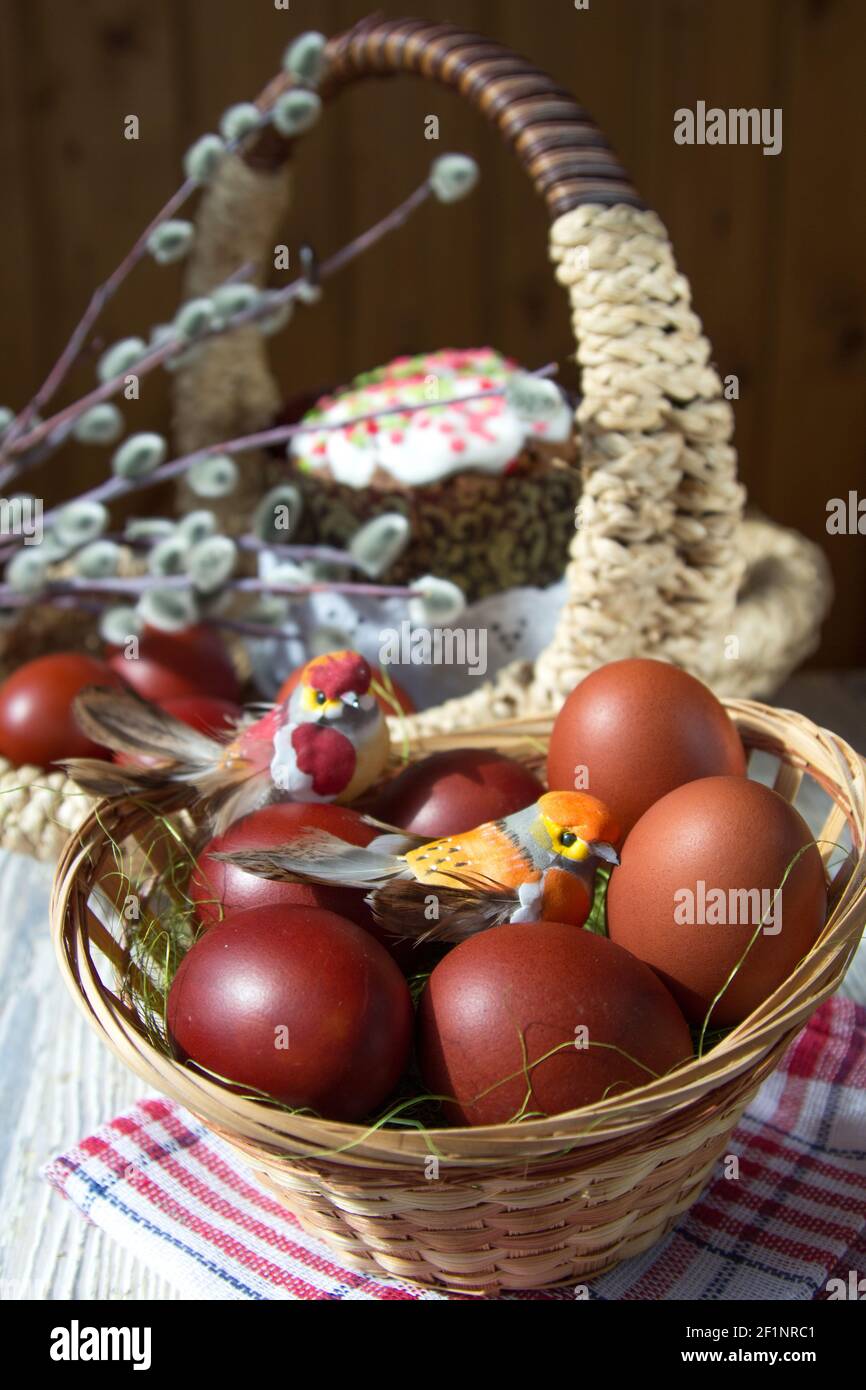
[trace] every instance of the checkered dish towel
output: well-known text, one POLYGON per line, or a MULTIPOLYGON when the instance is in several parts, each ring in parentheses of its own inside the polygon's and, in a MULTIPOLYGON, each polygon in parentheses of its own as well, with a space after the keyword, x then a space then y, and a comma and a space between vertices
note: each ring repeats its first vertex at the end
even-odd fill
MULTIPOLYGON (((730 1149, 740 1160, 740 1180, 727 1180, 719 1173, 674 1231, 652 1250, 591 1281, 590 1298, 608 1300, 808 1300, 825 1298, 828 1279, 866 1276, 866 1009, 837 997, 825 1003, 790 1048, 782 1065, 765 1083, 735 1132, 730 1149)), ((187 1297, 213 1299, 439 1299, 447 1295, 348 1272, 329 1249, 302 1231, 290 1215, 245 1171, 234 1154, 187 1112, 164 1099, 143 1100, 46 1166, 42 1175, 89 1219, 161 1272, 187 1297)), ((572 1289, 502 1295, 512 1299, 574 1299, 572 1289)))

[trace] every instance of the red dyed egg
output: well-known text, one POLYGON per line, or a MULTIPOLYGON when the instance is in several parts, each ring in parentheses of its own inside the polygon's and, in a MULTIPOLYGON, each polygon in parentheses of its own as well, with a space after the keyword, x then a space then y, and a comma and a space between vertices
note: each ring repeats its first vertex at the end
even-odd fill
POLYGON ((31 764, 44 768, 59 760, 74 757, 110 757, 108 750, 94 743, 83 734, 74 717, 71 703, 81 690, 90 686, 121 687, 121 681, 106 664, 82 653, 66 652, 40 657, 21 666, 0 686, 0 754, 16 765, 31 764))
POLYGON ((207 695, 234 702, 240 699, 240 685, 233 665, 223 642, 213 629, 202 624, 176 633, 169 633, 146 627, 137 640, 137 648, 131 644, 129 649, 108 648, 108 665, 141 696, 159 704, 175 698, 196 695, 207 695))
POLYGON ((276 848, 295 838, 302 827, 312 827, 324 830, 355 845, 367 845, 380 832, 366 824, 360 815, 349 808, 326 803, 286 803, 272 805, 251 814, 232 825, 226 833, 211 840, 200 854, 189 885, 189 892, 203 925, 212 925, 243 910, 278 905, 296 905, 322 908, 341 914, 368 928, 374 923, 361 890, 314 885, 281 883, 259 877, 232 864, 212 858, 214 853, 239 850, 276 848))
POLYGON ((379 819, 414 833, 432 838, 462 833, 488 821, 500 819, 534 803, 545 790, 538 779, 520 763, 493 750, 469 748, 433 754, 408 767, 384 788, 375 805, 374 813, 379 819))
POLYGON ((645 811, 663 796, 683 783, 715 775, 746 775, 746 755, 735 726, 714 694, 696 678, 668 663, 647 659, 631 659, 611 663, 590 674, 567 698, 555 722, 549 746, 548 779, 551 790, 588 790, 608 805, 626 834, 645 811))
POLYGON ((169 1033, 180 1054, 234 1083, 260 1091, 294 1107, 309 1107, 330 1120, 358 1120, 382 1106, 408 1064, 414 1015, 407 984, 395 962, 369 934, 339 915, 316 908, 272 906, 237 915, 204 934, 185 955, 169 991, 167 1016, 169 1033))
POLYGON ((711 1028, 728 1026, 744 1019, 785 980, 816 940, 826 917, 826 888, 822 860, 807 825, 798 812, 774 791, 749 779, 717 777, 688 783, 672 792, 649 809, 629 834, 621 851, 621 864, 612 873, 607 896, 608 931, 611 939, 651 965, 675 995, 688 1019, 701 1026, 717 993, 725 988, 709 1019, 711 1028))
POLYGON ((457 945, 435 968, 421 999, 418 1018, 418 1053, 425 1086, 433 1093, 453 1098, 444 1107, 449 1122, 467 1125, 500 1124, 529 1113, 558 1114, 637 1087, 692 1057, 690 1029, 672 996, 648 967, 607 939, 559 922, 495 926, 457 945))

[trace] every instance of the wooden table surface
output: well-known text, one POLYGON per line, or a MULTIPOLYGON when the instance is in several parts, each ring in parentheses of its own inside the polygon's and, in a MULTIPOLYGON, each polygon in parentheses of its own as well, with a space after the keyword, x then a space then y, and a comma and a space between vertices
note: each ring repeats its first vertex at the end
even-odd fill
MULTIPOLYGON (((0 855, 0 1054, 4 1060, 0 1074, 0 1297, 33 1299, 171 1299, 181 1297, 168 1283, 95 1227, 88 1224, 38 1176, 39 1167, 145 1093, 142 1084, 105 1049, 73 1003, 56 968, 47 926, 51 868, 15 855, 0 855)), ((839 733, 861 751, 866 751, 866 673, 841 676, 809 673, 793 680, 780 694, 777 703, 800 710, 839 733)), ((844 992, 866 1004, 866 942, 847 977, 844 992)))

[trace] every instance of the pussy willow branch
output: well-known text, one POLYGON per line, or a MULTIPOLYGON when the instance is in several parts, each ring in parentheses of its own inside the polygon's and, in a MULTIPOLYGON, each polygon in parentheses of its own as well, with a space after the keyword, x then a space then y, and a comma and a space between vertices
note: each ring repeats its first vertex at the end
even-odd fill
MULTIPOLYGON (((206 344, 228 332, 268 317, 279 307, 298 298, 309 284, 305 277, 298 277, 283 289, 270 292, 265 302, 236 315, 227 325, 214 328, 191 342, 178 336, 167 340, 143 356, 133 368, 118 375, 46 420, 9 441, 8 436, 0 453, 0 460, 13 461, 61 427, 71 424, 90 407, 110 399, 122 390, 129 375, 133 374, 140 379, 180 351, 206 344)), ((321 279, 329 278, 362 254, 384 236, 402 226, 431 195, 432 187, 426 179, 411 195, 379 221, 321 263, 318 273, 321 279)), ((23 471, 22 467, 16 470, 16 476, 23 471)))
POLYGON ((265 552, 286 558, 301 561, 318 561, 337 564, 356 569, 363 568, 350 552, 327 546, 312 545, 278 544, 269 543, 250 533, 232 538, 239 549, 258 553, 265 552))
MULTIPOLYGON (((20 445, 10 446, 14 426, 25 418, 26 413, 34 413, 41 403, 35 397, 30 406, 14 421, 0 448, 0 488, 5 488, 8 483, 17 479, 25 472, 38 466, 54 453, 67 441, 73 430, 79 411, 72 415, 38 445, 31 448, 26 441, 34 435, 35 430, 26 436, 20 445), (26 456, 16 456, 22 446, 26 451, 26 456), (11 455, 11 461, 2 464, 2 460, 11 455)), ((256 268, 252 262, 246 262, 237 268, 223 283, 228 285, 247 280, 256 268)), ((92 400, 96 393, 92 393, 80 402, 83 411, 92 400)))
MULTIPOLYGON (((0 604, 6 605, 11 599, 16 607, 28 606, 18 600, 29 598, 31 604, 36 604, 71 595, 101 595, 138 596, 151 589, 195 589, 188 574, 162 576, 150 575, 93 579, 74 577, 49 582, 43 590, 32 596, 20 595, 8 586, 0 585, 0 604)), ((423 591, 409 586, 387 586, 370 583, 314 581, 308 583, 292 584, 256 577, 238 577, 228 581, 219 592, 262 593, 297 597, 327 592, 378 598, 409 598, 422 596, 423 591)))
POLYGON ((148 240, 154 229, 170 218, 186 201, 198 185, 196 180, 189 178, 181 186, 148 225, 112 274, 94 291, 84 314, 68 340, 59 357, 33 398, 10 426, 3 452, 18 452, 13 447, 20 436, 27 438, 27 428, 33 416, 51 400, 76 360, 102 311, 146 252, 148 240))
MULTIPOLYGON (((301 630, 295 623, 271 624, 235 617, 230 618, 215 614, 206 614, 201 617, 200 622, 207 626, 221 629, 254 638, 275 640, 297 638, 301 630)), ((100 598, 96 596, 86 597, 76 593, 55 595, 52 599, 51 605, 65 610, 86 613, 98 617, 113 605, 110 597, 100 598)), ((16 594, 13 598, 4 600, 4 605, 19 608, 35 605, 31 597, 16 594)))
POLYGON ((202 617, 202 621, 210 626, 223 629, 246 637, 270 639, 285 639, 296 638, 302 633, 297 624, 274 625, 236 618, 227 618, 215 615, 202 617))
MULTIPOLYGON (((128 479, 112 476, 82 494, 74 500, 106 503, 175 478, 187 471, 196 463, 215 454, 237 454, 286 442, 300 435, 344 428, 344 423, 325 424, 319 421, 307 425, 299 424, 275 427, 218 444, 210 444, 162 465, 147 476, 139 479, 128 479)), ((381 408, 355 417, 352 422, 354 426, 394 414, 396 409, 401 413, 410 413, 448 404, 464 404, 503 394, 500 387, 456 398, 381 408)), ((43 514, 43 527, 51 523, 70 503, 60 504, 43 514)), ((0 550, 0 559, 6 558, 24 543, 23 538, 16 538, 0 550)), ((556 371, 556 363, 549 363, 531 374, 537 377, 549 377, 556 371)))
MULTIPOLYGON (((151 220, 114 271, 94 292, 83 315, 48 375, 32 399, 12 423, 7 433, 6 447, 25 433, 32 418, 54 396, 77 358, 102 311, 146 253, 148 240, 156 228, 173 216, 201 186, 198 180, 188 177, 151 220)), ((235 140, 225 142, 225 154, 235 154, 258 132, 251 132, 235 140)), ((271 108, 265 103, 261 108, 261 125, 267 124, 271 108)), ((273 86, 273 81, 264 87, 256 102, 261 103, 273 86)))
MULTIPOLYGON (((337 564, 353 568, 362 568, 350 552, 332 547, 312 544, 273 543, 263 540, 251 533, 231 536, 239 550, 256 553, 265 552, 289 559, 301 561, 311 560, 337 564)), ((133 550, 148 550, 154 548, 162 537, 129 537, 123 532, 106 533, 104 539, 112 540, 133 550)), ((84 542, 82 548, 90 543, 84 542)))

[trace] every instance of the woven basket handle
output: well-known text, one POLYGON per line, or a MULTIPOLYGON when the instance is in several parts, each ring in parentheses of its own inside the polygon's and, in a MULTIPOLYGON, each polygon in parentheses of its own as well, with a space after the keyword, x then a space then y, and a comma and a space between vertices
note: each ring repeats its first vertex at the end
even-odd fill
MULTIPOLYGON (((737 599, 748 570, 742 523, 744 492, 737 482, 732 418, 683 274, 679 274, 664 226, 644 205, 600 133, 574 99, 542 72, 497 43, 452 26, 415 20, 371 20, 329 41, 322 95, 326 101, 358 79, 413 72, 457 89, 497 125, 518 156, 550 210, 550 253, 571 303, 583 395, 578 415, 583 492, 567 576, 568 592, 554 639, 534 667, 518 662, 484 690, 421 716, 423 728, 448 728, 558 705, 580 678, 603 662, 639 654, 669 658, 723 689, 740 688, 733 672, 767 668, 764 689, 781 679, 814 636, 814 611, 795 613, 783 585, 765 591, 763 617, 779 623, 786 640, 768 659, 760 634, 739 635, 745 650, 732 666, 728 639, 738 633, 737 599)), ((242 159, 226 160, 202 199, 185 291, 204 294, 248 259, 266 269, 286 202, 285 166, 292 146, 269 125, 242 159)), ((215 343, 200 361, 176 376, 176 423, 180 446, 188 450, 259 426, 276 413, 284 394, 270 373, 262 342, 252 329, 215 343)), ((280 74, 259 100, 268 104, 291 80, 280 74)), ((246 499, 234 498, 231 509, 238 515, 246 499)))
MULTIPOLYGON (((410 73, 439 82, 461 93, 500 130, 505 140, 512 145, 553 218, 583 203, 644 205, 600 131, 572 96, 543 72, 501 44, 451 25, 408 19, 367 22, 330 40, 327 49, 327 74, 320 93, 326 101, 360 79, 410 73)), ((247 159, 260 167, 273 167, 287 156, 290 146, 270 126, 247 159)), ((270 102, 290 81, 282 75, 269 87, 261 100, 270 102)))

